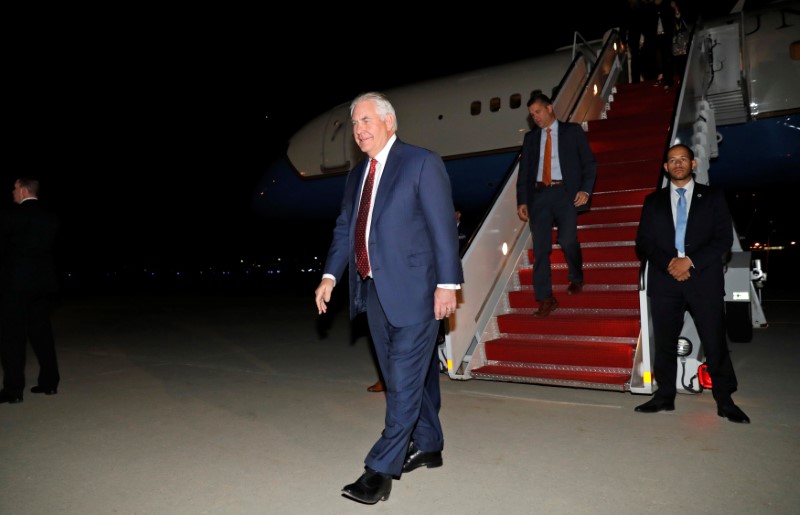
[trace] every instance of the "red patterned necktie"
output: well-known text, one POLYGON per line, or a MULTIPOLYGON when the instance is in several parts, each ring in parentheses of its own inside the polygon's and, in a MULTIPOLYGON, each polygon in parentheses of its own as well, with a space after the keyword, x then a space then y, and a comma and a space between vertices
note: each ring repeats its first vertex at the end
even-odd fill
POLYGON ((375 159, 371 159, 367 178, 364 185, 359 205, 356 225, 355 244, 357 271, 362 278, 366 279, 370 271, 366 240, 366 231, 368 218, 372 197, 375 173, 377 163, 375 159))
POLYGON ((547 131, 544 156, 542 177, 542 181, 545 186, 549 186, 551 183, 551 172, 552 150, 551 129, 547 127, 546 131, 547 131))

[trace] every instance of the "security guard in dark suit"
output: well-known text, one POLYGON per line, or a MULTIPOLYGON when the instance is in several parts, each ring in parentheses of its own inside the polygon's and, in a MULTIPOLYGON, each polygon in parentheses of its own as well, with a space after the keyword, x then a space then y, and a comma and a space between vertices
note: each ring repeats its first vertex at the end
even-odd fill
POLYGON ((30 389, 34 393, 55 394, 60 380, 50 317, 52 309, 52 299, 57 290, 57 279, 54 262, 53 252, 59 221, 57 217, 42 208, 38 199, 39 181, 33 178, 23 177, 15 181, 13 193, 15 205, 0 215, 0 354, 3 372, 3 388, 0 392, 0 403, 22 403, 25 380, 26 343, 29 339, 40 366, 38 384, 30 389))
POLYGON ((649 194, 644 201, 635 246, 640 259, 648 261, 647 292, 650 303, 655 344, 654 374, 659 388, 649 401, 635 408, 636 412, 651 413, 675 410, 677 362, 677 344, 687 310, 691 313, 704 349, 709 372, 713 384, 712 393, 718 407, 718 415, 736 423, 749 423, 750 419, 733 401, 731 396, 737 389, 738 383, 730 357, 725 334, 724 298, 725 294, 723 257, 730 251, 733 241, 732 219, 722 191, 695 182, 692 173, 697 164, 692 149, 682 143, 669 148, 664 168, 670 180, 669 186, 649 194))

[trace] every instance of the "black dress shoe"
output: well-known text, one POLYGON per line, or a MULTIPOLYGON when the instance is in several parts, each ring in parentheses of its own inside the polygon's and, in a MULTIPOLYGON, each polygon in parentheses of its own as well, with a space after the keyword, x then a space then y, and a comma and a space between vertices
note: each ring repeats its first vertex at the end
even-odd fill
POLYGON ((346 485, 342 490, 343 495, 359 502, 367 504, 374 504, 381 500, 388 500, 391 490, 392 484, 392 480, 391 476, 377 472, 367 467, 365 472, 356 482, 346 485))
POLYGON ((583 289, 583 282, 569 282, 569 283, 567 290, 568 295, 572 295, 580 293, 583 289))
POLYGON ((0 404, 5 403, 14 404, 23 402, 22 394, 12 394, 3 390, 0 393, 0 404))
POLYGON ((427 452, 417 449, 413 441, 410 445, 402 470, 405 473, 412 471, 420 467, 435 468, 443 465, 443 461, 441 451, 435 451, 427 452))
POLYGON ((645 403, 636 407, 635 410, 637 412, 648 413, 655 413, 661 411, 674 411, 674 401, 670 400, 661 399, 654 397, 645 403))
POLYGON ((39 385, 32 387, 30 390, 31 392, 36 394, 40 393, 44 393, 46 395, 53 395, 57 393, 57 388, 53 387, 46 387, 38 386, 39 385))
POLYGON ((540 306, 533 314, 534 317, 546 317, 559 306, 559 304, 555 297, 552 297, 541 301, 540 306))
POLYGON ((718 415, 736 423, 750 423, 749 417, 737 406, 731 402, 731 403, 722 404, 718 405, 718 415))

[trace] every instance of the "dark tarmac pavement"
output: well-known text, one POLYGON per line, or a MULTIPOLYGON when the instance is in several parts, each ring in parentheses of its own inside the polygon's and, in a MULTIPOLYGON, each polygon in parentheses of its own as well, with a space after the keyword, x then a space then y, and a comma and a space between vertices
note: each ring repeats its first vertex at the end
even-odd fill
MULTIPOLYGON (((735 425, 717 416, 711 393, 678 396, 675 412, 648 415, 632 411, 645 397, 624 393, 473 380, 455 381, 442 374, 442 418, 445 434, 444 467, 418 470, 394 481, 390 500, 366 506, 340 496, 341 487, 361 475, 364 456, 383 428, 384 395, 365 391, 377 377, 364 333, 352 328, 342 308, 320 324, 313 306, 313 289, 300 294, 259 296, 77 296, 65 299, 54 318, 62 379, 57 396, 26 394, 22 405, 0 405, 0 514, 350 514, 354 513, 493 514, 796 513, 800 498, 795 479, 800 468, 800 385, 795 378, 800 356, 800 301, 783 299, 763 303, 770 327, 755 330, 753 342, 730 344, 740 386, 734 398, 754 423, 735 425)), ((27 371, 29 387, 37 372, 35 358, 29 350, 27 371)))

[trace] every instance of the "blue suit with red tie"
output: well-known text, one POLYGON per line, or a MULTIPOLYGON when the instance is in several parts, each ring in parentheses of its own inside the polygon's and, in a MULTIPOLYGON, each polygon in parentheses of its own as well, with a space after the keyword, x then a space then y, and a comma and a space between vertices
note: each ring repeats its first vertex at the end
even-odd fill
POLYGON ((355 231, 359 200, 368 162, 364 160, 350 171, 324 271, 340 280, 345 271, 349 269, 350 317, 366 311, 371 335, 386 387, 387 406, 384 431, 365 459, 366 466, 381 473, 400 476, 411 439, 421 449, 434 451, 443 449, 443 435, 439 417, 440 399, 438 363, 433 359, 436 336, 440 322, 434 317, 434 292, 439 284, 461 284, 464 279, 458 248, 458 238, 449 179, 442 158, 429 150, 404 143, 397 138, 389 151, 375 195, 367 246, 372 277, 364 279, 356 272, 355 231))

